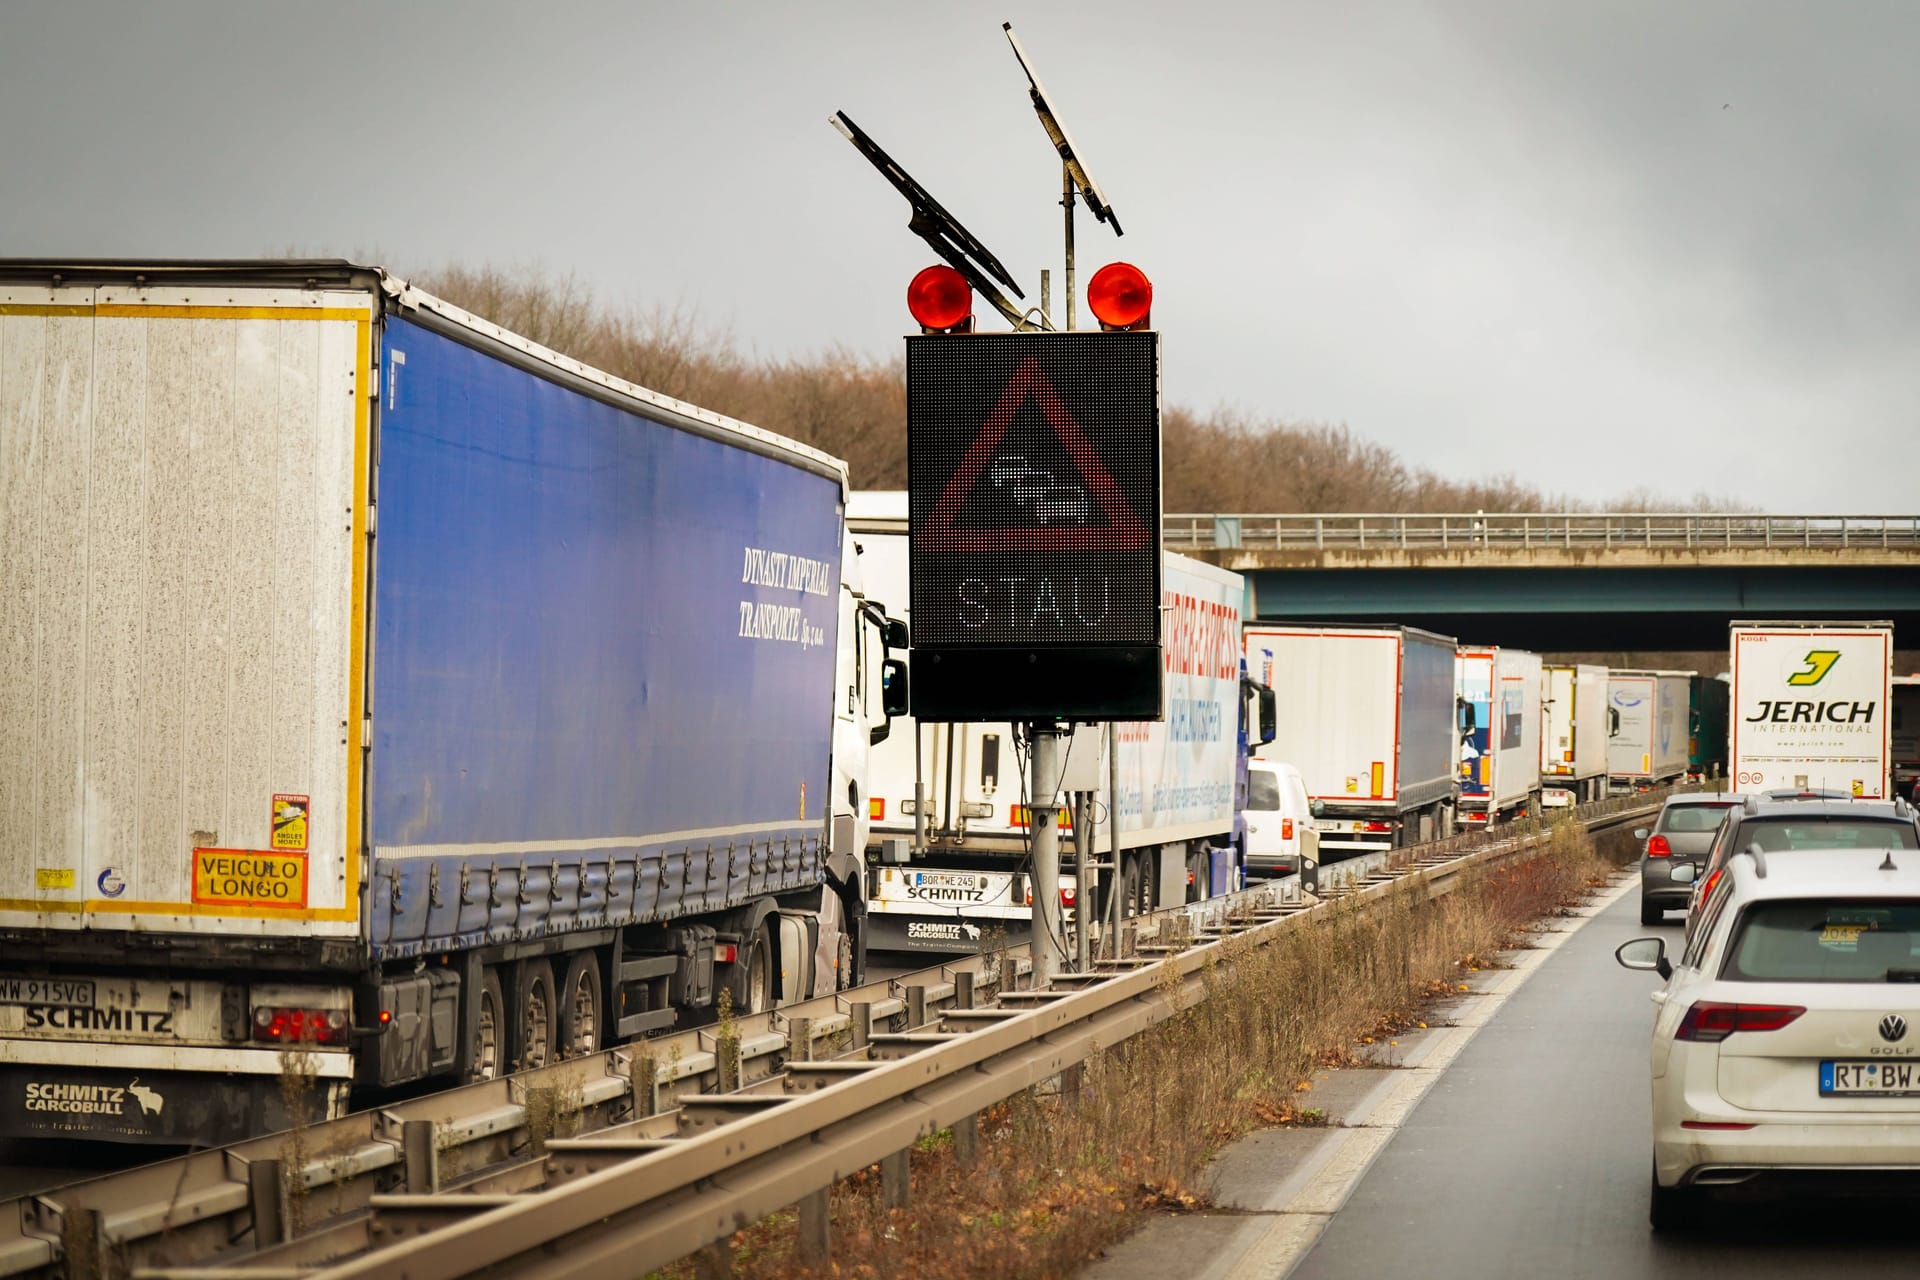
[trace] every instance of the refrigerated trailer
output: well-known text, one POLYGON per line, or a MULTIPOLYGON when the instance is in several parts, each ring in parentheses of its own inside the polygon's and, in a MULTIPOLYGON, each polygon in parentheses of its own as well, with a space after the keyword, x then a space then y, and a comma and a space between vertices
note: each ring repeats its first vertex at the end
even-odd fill
POLYGON ((866 751, 884 725, 886 644, 905 639, 861 593, 844 528, 845 465, 808 447, 604 375, 368 268, 337 262, 119 264, 10 261, 0 265, 0 752, 0 1133, 209 1144, 342 1111, 352 1089, 483 1078, 712 1016, 721 990, 744 1010, 827 992, 858 977, 863 952, 866 751), (301 1054, 312 1089, 283 1092, 289 1051, 301 1054))
POLYGON ((1537 654, 1498 646, 1461 646, 1456 653, 1456 693, 1464 715, 1460 751, 1460 813, 1463 823, 1480 825, 1537 812, 1541 785, 1541 663, 1537 654))
POLYGON ((1410 627, 1262 623, 1244 628, 1248 675, 1275 690, 1276 737, 1257 754, 1296 766, 1320 811, 1314 821, 1325 861, 1427 840, 1452 831, 1456 811, 1458 750, 1453 639, 1410 627))
MULTIPOLYGON (((1109 816, 1118 811, 1119 887, 1125 914, 1228 892, 1242 884, 1245 844, 1239 817, 1251 731, 1258 737, 1259 697, 1242 676, 1238 641, 1244 581, 1238 574, 1167 552, 1161 566, 1166 635, 1162 719, 1118 724, 1111 735, 1118 771, 1110 761, 1105 726, 1080 725, 1064 745, 1065 778, 1055 814, 1061 833, 1063 908, 1070 920, 1083 908, 1105 914, 1105 879, 1096 882, 1079 867, 1109 864, 1114 839, 1109 816), (1068 795, 1091 795, 1090 810, 1072 806, 1068 795)), ((963 954, 1027 937, 1031 918, 1028 843, 1033 798, 1027 792, 1026 746, 1018 727, 1005 723, 921 723, 905 718, 873 753, 868 918, 874 948, 963 954)), ((849 516, 872 590, 904 601, 908 579, 907 495, 902 491, 854 493, 849 516)))
POLYGON ((1540 764, 1543 807, 1567 807, 1599 798, 1606 791, 1608 737, 1607 668, 1593 664, 1542 666, 1542 726, 1540 764))
POLYGON ((1890 796, 1890 729, 1892 625, 1884 622, 1734 621, 1731 626, 1730 766, 1737 790, 1758 791, 1786 788, 1838 791, 1865 799, 1890 796))
POLYGON ((1610 788, 1622 791, 1657 785, 1685 774, 1689 759, 1689 684, 1694 672, 1613 669, 1608 674, 1609 729, 1608 766, 1610 788))

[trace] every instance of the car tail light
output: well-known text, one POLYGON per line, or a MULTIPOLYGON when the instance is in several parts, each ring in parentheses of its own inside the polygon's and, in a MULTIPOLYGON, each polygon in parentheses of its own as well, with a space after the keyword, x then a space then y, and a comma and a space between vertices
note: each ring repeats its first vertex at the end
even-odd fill
POLYGON ((1283 818, 1281 824, 1281 838, 1284 840, 1290 840, 1294 838, 1294 820, 1290 818, 1283 818))
POLYGON ((253 1010, 253 1039, 261 1042, 297 1044, 303 1043, 332 1044, 345 1043, 348 1037, 349 1019, 346 1011, 262 1006, 253 1010))
POLYGON ((1701 887, 1700 894, 1700 902, 1705 903, 1712 893, 1714 888, 1724 871, 1724 867, 1714 868, 1701 887))
POLYGON ((1664 835, 1653 835, 1648 842, 1645 856, 1655 858, 1663 858, 1671 856, 1671 850, 1670 843, 1664 835))
POLYGON ((1735 1032, 1771 1031, 1787 1026, 1805 1013, 1805 1007, 1697 1001, 1693 1004, 1684 1016, 1676 1033, 1676 1040, 1712 1043, 1720 1042, 1735 1032))

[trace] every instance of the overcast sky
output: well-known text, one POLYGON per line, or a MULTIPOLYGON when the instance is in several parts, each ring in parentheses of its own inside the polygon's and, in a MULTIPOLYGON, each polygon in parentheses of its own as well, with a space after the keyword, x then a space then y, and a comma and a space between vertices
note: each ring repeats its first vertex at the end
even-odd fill
POLYGON ((1058 169, 999 25, 1011 19, 1127 230, 1123 240, 1081 216, 1081 273, 1121 256, 1153 277, 1171 400, 1265 417, 1340 423, 1448 476, 1507 471, 1547 491, 1600 502, 1639 486, 1793 512, 1914 513, 1920 477, 1920 7, 1899 3, 1242 3, 855 4, 95 3, 12 0, 0 9, 0 255, 27 256, 374 254, 395 267, 534 263, 580 274, 610 304, 683 305, 762 352, 899 350, 906 282, 932 255, 906 228, 906 205, 825 122, 843 108, 995 251, 1037 301, 1038 270, 1059 263, 1058 169))

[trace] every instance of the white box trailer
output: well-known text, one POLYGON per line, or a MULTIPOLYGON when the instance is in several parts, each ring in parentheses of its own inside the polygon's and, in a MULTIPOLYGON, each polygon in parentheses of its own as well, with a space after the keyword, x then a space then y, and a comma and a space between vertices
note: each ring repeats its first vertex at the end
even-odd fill
POLYGON ((1479 825, 1536 811, 1541 782, 1541 662, 1538 654, 1499 646, 1461 646, 1456 653, 1456 692, 1464 712, 1472 712, 1469 722, 1462 725, 1460 752, 1460 811, 1462 822, 1479 825))
POLYGON ((1892 627, 1890 623, 1735 621, 1731 627, 1730 771, 1740 791, 1786 788, 1836 790, 1864 799, 1890 796, 1892 627))
MULTIPOLYGON (((1075 864, 1082 835, 1097 861, 1106 862, 1110 842, 1109 813, 1118 810, 1123 890, 1130 910, 1172 905, 1233 890, 1242 882, 1242 842, 1235 837, 1245 758, 1239 640, 1244 581, 1238 574, 1168 552, 1161 567, 1167 653, 1162 720, 1117 725, 1118 804, 1111 803, 1106 726, 1080 726, 1066 745, 1063 793, 1093 793, 1091 818, 1061 804, 1062 893, 1069 918, 1079 906, 1075 864)), ((1030 922, 1028 770, 1024 746, 1011 723, 921 723, 901 717, 871 759, 869 899, 871 946, 878 949, 965 952, 1026 935, 1030 922)), ((908 599, 907 494, 895 490, 854 492, 847 517, 861 548, 868 589, 908 599)))
POLYGON ((1608 668, 1588 664, 1542 666, 1542 725, 1540 762, 1543 807, 1565 807, 1601 797, 1607 787, 1607 708, 1608 668))
POLYGON ((1689 763, 1690 672, 1615 669, 1608 673, 1608 773, 1611 788, 1627 789, 1669 781, 1685 773, 1689 763))
POLYGON ((1295 765, 1322 813, 1315 819, 1326 861, 1423 841, 1451 832, 1456 800, 1455 763, 1458 749, 1454 688, 1455 639, 1408 627, 1260 623, 1245 628, 1247 667, 1253 681, 1271 686, 1276 696, 1276 737, 1256 754, 1295 765))

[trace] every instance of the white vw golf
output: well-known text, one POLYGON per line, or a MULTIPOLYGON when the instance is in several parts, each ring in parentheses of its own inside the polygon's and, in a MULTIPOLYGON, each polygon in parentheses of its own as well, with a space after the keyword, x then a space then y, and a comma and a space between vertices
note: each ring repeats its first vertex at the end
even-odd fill
POLYGON ((1844 1189, 1871 1193, 1920 1191, 1920 853, 1902 849, 1818 850, 1765 853, 1755 846, 1731 857, 1680 957, 1667 957, 1663 938, 1636 939, 1615 952, 1624 967, 1655 971, 1665 978, 1652 1038, 1653 1161, 1650 1218, 1654 1231, 1686 1228, 1698 1220, 1703 1200, 1718 1189, 1795 1194, 1844 1189))

